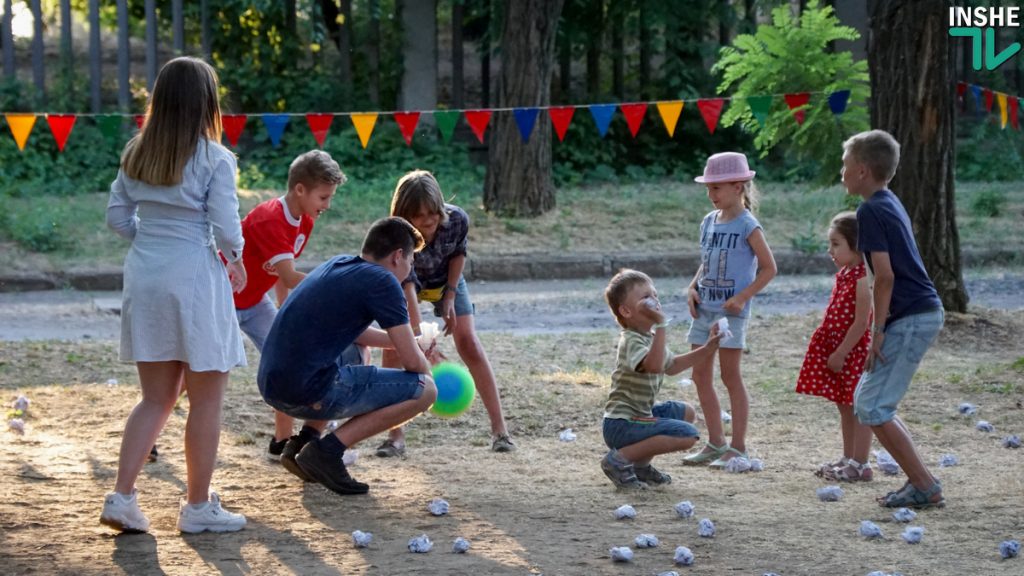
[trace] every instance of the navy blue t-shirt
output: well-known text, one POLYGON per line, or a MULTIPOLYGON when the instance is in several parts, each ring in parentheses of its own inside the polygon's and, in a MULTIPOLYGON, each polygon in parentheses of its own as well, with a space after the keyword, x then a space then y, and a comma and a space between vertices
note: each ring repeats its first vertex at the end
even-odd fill
POLYGON ((388 269, 355 256, 337 256, 317 267, 295 288, 277 314, 263 347, 257 380, 261 393, 292 405, 310 405, 320 400, 334 381, 339 369, 341 353, 374 321, 384 330, 409 322, 405 297, 398 280, 388 269))
POLYGON ((863 253, 868 264, 874 273, 873 265, 869 255, 873 252, 883 252, 888 253, 894 275, 894 282, 886 326, 898 319, 908 316, 941 308, 942 304, 924 266, 913 235, 910 219, 900 200, 890 190, 882 189, 874 194, 857 208, 858 238, 858 250, 863 253))

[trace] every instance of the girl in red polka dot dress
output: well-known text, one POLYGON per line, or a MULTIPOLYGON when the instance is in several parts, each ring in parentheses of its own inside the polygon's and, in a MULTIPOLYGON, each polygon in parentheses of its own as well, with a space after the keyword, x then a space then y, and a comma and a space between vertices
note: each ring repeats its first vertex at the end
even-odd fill
POLYGON ((872 435, 871 429, 858 421, 853 410, 853 394, 862 373, 870 343, 871 300, 870 286, 862 256, 857 250, 857 222, 855 212, 844 212, 833 218, 828 233, 829 255, 839 269, 822 325, 813 332, 799 375, 796 389, 798 393, 819 396, 836 403, 839 412, 843 444, 843 456, 836 462, 824 464, 815 473, 832 481, 870 481, 873 473, 868 461, 872 435))

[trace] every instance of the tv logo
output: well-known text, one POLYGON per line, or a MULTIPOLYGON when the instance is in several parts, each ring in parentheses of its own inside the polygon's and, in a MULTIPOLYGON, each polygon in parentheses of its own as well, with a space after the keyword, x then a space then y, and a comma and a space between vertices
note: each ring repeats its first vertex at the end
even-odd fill
POLYGON ((1020 8, 1016 6, 1000 7, 980 7, 949 7, 949 35, 955 37, 967 37, 972 39, 972 66, 974 70, 982 70, 982 66, 989 71, 996 69, 1021 50, 1021 44, 1015 41, 997 54, 995 27, 1019 27, 1018 17, 1020 8), (984 43, 982 38, 984 32, 984 43))

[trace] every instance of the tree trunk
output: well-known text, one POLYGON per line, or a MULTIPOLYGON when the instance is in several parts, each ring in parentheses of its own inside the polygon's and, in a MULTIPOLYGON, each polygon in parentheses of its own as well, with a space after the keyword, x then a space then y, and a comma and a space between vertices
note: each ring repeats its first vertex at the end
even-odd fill
POLYGON ((351 18, 351 0, 341 0, 340 7, 335 0, 320 0, 321 14, 329 35, 334 42, 339 52, 339 76, 344 87, 349 90, 352 85, 352 64, 353 24, 351 18))
POLYGON ((491 69, 491 47, 490 43, 491 13, 491 0, 485 0, 483 3, 483 17, 485 31, 481 38, 480 43, 481 71, 481 106, 485 108, 490 107, 491 69))
POLYGON ((620 102, 625 100, 625 65, 624 42, 624 28, 625 12, 623 2, 617 2, 610 7, 610 11, 612 34, 612 60, 613 92, 620 102))
POLYGON ((650 100, 651 86, 652 31, 650 29, 650 8, 648 5, 648 0, 639 0, 639 72, 640 94, 642 100, 650 100))
POLYGON ((117 0, 118 38, 118 106, 122 112, 129 112, 131 107, 130 76, 130 53, 129 30, 129 18, 127 0, 117 0))
POLYGON ((297 40, 297 0, 284 0, 285 22, 285 28, 288 32, 293 40, 297 40))
POLYGON ((902 145, 901 161, 890 188, 900 197, 909 214, 922 258, 947 311, 965 312, 968 300, 962 274, 960 243, 955 217, 954 174, 955 165, 954 108, 951 71, 952 55, 945 17, 947 3, 943 0, 920 0, 913 2, 894 0, 872 0, 869 6, 871 36, 868 48, 871 88, 871 125, 889 131, 902 145))
POLYGON ((176 57, 185 53, 185 27, 182 0, 172 0, 172 21, 173 47, 176 57))
POLYGON ((462 109, 464 104, 464 62, 463 39, 463 0, 453 0, 451 17, 452 67, 452 104, 454 109, 462 109))
POLYGON ((587 95, 592 99, 600 96, 600 61, 602 49, 604 26, 604 0, 597 0, 590 9, 589 19, 591 24, 588 36, 586 59, 586 87, 587 95))
POLYGON ((572 101, 571 93, 572 69, 572 43, 568 34, 563 34, 559 42, 558 52, 559 72, 558 90, 557 101, 564 104, 572 101))
POLYGON ((70 73, 74 67, 74 61, 72 43, 72 28, 71 5, 71 0, 60 0, 60 11, 61 53, 61 59, 65 74, 70 73))
POLYGON ((437 0, 400 0, 400 19, 403 31, 403 70, 399 100, 399 108, 403 110, 434 110, 437 104, 437 27, 436 8, 437 0))
MULTIPOLYGON (((489 161, 485 182, 484 209, 497 214, 515 216, 537 216, 554 208, 556 199, 551 174, 551 131, 547 127, 544 118, 538 118, 528 142, 523 143, 512 113, 500 112, 495 115, 490 134, 489 161)), ((556 33, 563 0, 518 0, 506 2, 504 16, 501 45, 502 64, 499 85, 499 107, 541 107, 549 105, 551 76, 554 62, 556 33)))
POLYGON ((204 58, 208 61, 212 60, 211 38, 209 16, 209 0, 201 0, 200 5, 200 31, 201 51, 204 58))
POLYGON ((145 0, 145 17, 146 23, 145 30, 146 44, 145 61, 147 81, 147 87, 150 92, 152 91, 156 80, 158 66, 157 59, 157 45, 158 41, 157 28, 158 24, 157 20, 155 0, 145 0))
POLYGON ((101 41, 99 6, 99 0, 89 0, 88 8, 89 30, 90 89, 91 111, 96 114, 101 112, 102 104, 101 96, 102 74, 101 41))
POLYGON ((368 20, 369 18, 367 41, 365 45, 368 73, 367 83, 369 100, 375 107, 380 105, 380 9, 379 0, 368 0, 368 20))

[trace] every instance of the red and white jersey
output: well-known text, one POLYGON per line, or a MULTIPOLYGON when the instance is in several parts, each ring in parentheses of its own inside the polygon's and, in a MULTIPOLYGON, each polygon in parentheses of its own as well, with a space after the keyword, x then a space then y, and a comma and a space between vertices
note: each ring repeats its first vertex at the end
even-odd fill
POLYGON ((263 201, 251 210, 242 221, 242 234, 245 240, 243 255, 247 276, 247 284, 243 292, 234 294, 234 302, 236 309, 245 309, 256 305, 279 279, 273 267, 282 260, 298 258, 302 252, 314 227, 314 220, 305 214, 295 219, 289 211, 283 197, 263 201))

